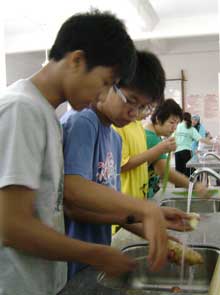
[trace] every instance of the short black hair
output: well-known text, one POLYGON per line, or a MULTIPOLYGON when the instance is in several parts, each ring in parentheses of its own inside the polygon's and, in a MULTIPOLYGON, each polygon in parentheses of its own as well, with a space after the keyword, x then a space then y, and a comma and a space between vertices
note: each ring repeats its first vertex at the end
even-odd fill
POLYGON ((170 99, 167 99, 159 105, 157 107, 153 113, 151 117, 151 120, 153 124, 155 124, 159 121, 162 125, 171 115, 181 118, 179 119, 182 120, 183 116, 182 110, 178 103, 173 99, 169 98, 170 99))
POLYGON ((137 65, 135 74, 132 80, 128 83, 121 81, 119 85, 121 87, 125 87, 135 90, 139 93, 147 96, 154 102, 159 102, 163 101, 164 97, 165 79, 165 73, 160 61, 156 55, 151 52, 147 51, 137 51, 137 65))
POLYGON ((58 32, 56 39, 49 53, 49 58, 59 62, 67 53, 77 50, 82 50, 85 55, 88 70, 91 70, 93 67, 98 66, 115 67, 115 72, 121 79, 129 80, 132 78, 136 68, 136 50, 133 42, 126 31, 125 24, 114 15, 108 12, 101 12, 94 8, 91 12, 75 14, 65 21, 58 32))

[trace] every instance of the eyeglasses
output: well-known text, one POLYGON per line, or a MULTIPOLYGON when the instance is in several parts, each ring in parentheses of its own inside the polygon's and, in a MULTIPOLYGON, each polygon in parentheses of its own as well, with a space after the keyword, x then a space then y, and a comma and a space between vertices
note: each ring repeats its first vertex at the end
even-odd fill
POLYGON ((138 105, 136 101, 129 98, 125 96, 125 95, 120 88, 119 89, 115 83, 113 86, 113 89, 117 95, 121 98, 122 102, 128 105, 130 105, 133 109, 137 110, 138 114, 142 114, 145 115, 152 113, 155 108, 155 106, 151 104, 145 105, 147 106, 142 106, 138 105))

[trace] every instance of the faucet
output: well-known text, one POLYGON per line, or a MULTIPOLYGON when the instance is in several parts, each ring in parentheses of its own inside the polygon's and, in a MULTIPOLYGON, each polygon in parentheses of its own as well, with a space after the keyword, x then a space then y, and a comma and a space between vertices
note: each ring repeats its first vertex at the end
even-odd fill
POLYGON ((205 167, 201 168, 199 168, 192 173, 189 178, 189 186, 187 202, 187 213, 191 212, 190 211, 191 200, 192 196, 192 192, 197 179, 200 174, 205 173, 214 177, 218 180, 220 181, 220 174, 219 174, 215 171, 209 168, 205 167))
POLYGON ((192 173, 189 178, 189 182, 193 184, 193 186, 194 186, 199 175, 203 173, 206 173, 214 177, 218 180, 220 181, 220 174, 219 174, 215 171, 209 168, 203 167, 204 168, 199 168, 192 173))
POLYGON ((220 156, 213 152, 206 152, 202 157, 204 160, 207 156, 211 156, 214 157, 220 161, 220 156))

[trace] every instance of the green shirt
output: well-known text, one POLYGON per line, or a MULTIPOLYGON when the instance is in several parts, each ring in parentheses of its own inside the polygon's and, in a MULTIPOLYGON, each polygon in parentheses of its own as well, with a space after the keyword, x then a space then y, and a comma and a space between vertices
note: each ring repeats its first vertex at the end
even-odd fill
MULTIPOLYGON (((166 159, 167 157, 167 155, 165 154, 161 154, 156 161, 149 165, 148 169, 149 179, 147 196, 148 198, 152 198, 157 191, 158 191, 160 187, 159 186, 160 177, 155 173, 154 166, 155 162, 156 162, 161 159, 166 159)), ((145 129, 146 134, 147 148, 149 149, 155 146, 161 142, 162 140, 155 132, 145 129)))
POLYGON ((179 123, 176 130, 174 134, 176 141, 177 148, 176 151, 177 152, 184 150, 192 150, 192 142, 194 141, 198 142, 202 137, 194 127, 187 128, 186 125, 187 124, 183 121, 184 122, 179 123))

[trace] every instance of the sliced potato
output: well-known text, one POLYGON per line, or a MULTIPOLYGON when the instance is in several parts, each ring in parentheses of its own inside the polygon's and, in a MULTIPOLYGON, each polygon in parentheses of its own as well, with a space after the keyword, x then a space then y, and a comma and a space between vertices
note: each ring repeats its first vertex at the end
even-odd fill
POLYGON ((192 212, 194 213, 189 213, 189 214, 191 218, 189 221, 189 224, 194 231, 197 227, 199 222, 200 216, 199 214, 192 212))

